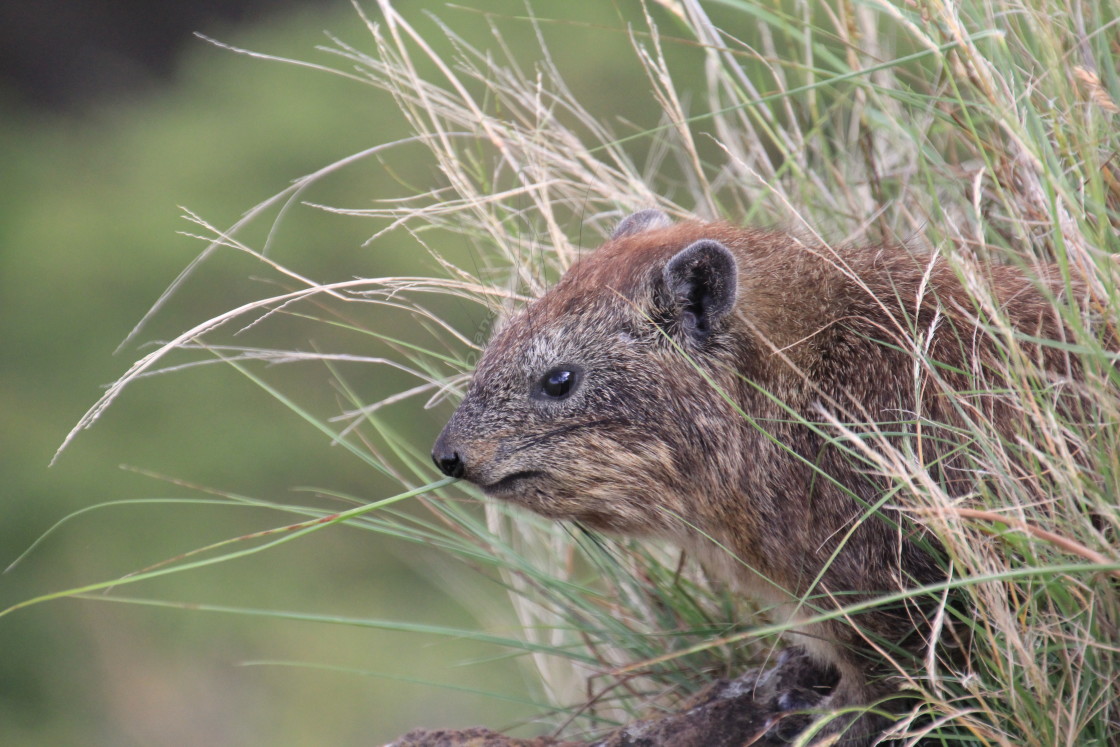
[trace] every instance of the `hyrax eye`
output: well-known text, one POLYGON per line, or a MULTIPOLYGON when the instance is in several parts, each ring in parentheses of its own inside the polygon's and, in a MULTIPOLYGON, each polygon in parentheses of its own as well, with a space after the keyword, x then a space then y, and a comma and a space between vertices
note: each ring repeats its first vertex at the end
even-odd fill
POLYGON ((563 399, 569 396, 579 383, 579 370, 571 366, 561 366, 549 370, 541 378, 538 384, 537 391, 538 397, 552 399, 563 399))

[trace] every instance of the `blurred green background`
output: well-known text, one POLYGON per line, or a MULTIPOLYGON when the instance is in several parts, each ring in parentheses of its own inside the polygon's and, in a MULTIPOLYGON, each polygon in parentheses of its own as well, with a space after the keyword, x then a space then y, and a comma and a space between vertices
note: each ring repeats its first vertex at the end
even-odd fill
MULTIPOLYGON (((113 86, 99 87, 95 74, 105 58, 69 56, 91 22, 59 12, 43 21, 7 8, 3 24, 31 56, 3 59, 8 72, 32 59, 43 70, 70 69, 70 93, 44 78, 21 91, 7 77, 0 91, 3 179, 0 184, 1 459, 4 491, 0 565, 6 566, 62 516, 107 502, 143 498, 202 497, 202 493, 121 465, 208 487, 278 501, 306 502, 300 486, 323 487, 373 501, 398 490, 227 366, 208 366, 140 381, 48 469, 53 452, 87 407, 156 340, 165 340, 203 319, 273 290, 252 278, 261 266, 227 251, 206 264, 133 343, 114 356, 114 349, 204 243, 176 232, 198 230, 181 217, 183 205, 220 228, 299 177, 347 155, 407 134, 390 96, 328 74, 240 55, 182 35, 166 47, 156 74, 127 74, 113 86), (35 44, 53 35, 64 44, 35 44)), ((0 745, 379 744, 416 726, 485 724, 502 729, 533 715, 534 708, 457 690, 319 669, 241 665, 254 659, 295 660, 527 697, 533 693, 522 671, 503 652, 460 641, 339 626, 68 599, 23 609, 0 619, 0 745)), ((472 627, 490 624, 473 613, 503 602, 499 590, 433 553, 340 526, 251 558, 127 588, 127 593, 150 598, 472 627)), ((64 524, 0 580, 0 609, 42 593, 112 578, 215 541, 286 523, 293 517, 259 510, 176 504, 130 504, 89 511, 64 524)), ((589 1, 540 4, 558 63, 581 98, 602 110, 638 118, 655 110, 645 95, 622 107, 618 90, 645 90, 624 30, 642 8, 589 1)), ((434 270, 403 232, 363 248, 379 225, 299 207, 281 225, 273 250, 277 258, 321 281, 434 270)), ((349 2, 249 6, 220 18, 195 18, 191 29, 255 51, 337 65, 337 59, 315 49, 327 32, 372 53, 372 39, 349 2)), ((334 175, 303 196, 312 201, 364 208, 375 197, 403 194, 380 163, 369 161, 334 175)), ((402 3, 421 28, 436 36, 427 8, 480 47, 492 42, 484 15, 432 2, 402 3)), ((265 333, 274 345, 374 355, 382 351, 346 348, 355 340, 280 319, 265 333)), ((385 413, 425 450, 449 411, 409 401, 385 413)), ((281 373, 286 386, 327 411, 337 406, 322 367, 300 364, 281 373)), ((517 32, 507 37, 530 64, 539 54, 521 2, 468 3, 495 12, 517 32)), ((439 183, 434 168, 405 154, 392 164, 400 176, 424 189, 439 183)), ((409 381, 383 369, 357 366, 348 374, 385 393, 409 381)), ((380 331, 407 335, 403 316, 380 331)), ((131 19, 128 33, 144 35, 144 20, 131 19)), ((97 22, 113 29, 112 5, 97 22)), ((267 221, 248 235, 260 239, 267 221)))

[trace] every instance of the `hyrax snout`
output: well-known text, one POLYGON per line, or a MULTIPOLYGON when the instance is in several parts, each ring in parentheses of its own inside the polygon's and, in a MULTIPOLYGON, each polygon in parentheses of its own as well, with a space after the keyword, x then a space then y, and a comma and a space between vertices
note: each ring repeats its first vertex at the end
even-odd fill
MULTIPOLYGON (((796 623, 819 612, 943 579, 935 542, 881 501, 889 482, 843 445, 837 422, 850 434, 875 434, 881 443, 910 442, 932 474, 957 495, 974 482, 951 426, 960 416, 943 391, 969 388, 968 371, 997 370, 995 343, 978 332, 973 303, 953 270, 940 260, 888 246, 834 248, 785 234, 718 223, 671 223, 663 213, 647 209, 624 220, 607 243, 574 265, 551 290, 504 325, 486 348, 464 398, 436 442, 432 455, 441 472, 476 483, 488 496, 514 502, 543 515, 611 532, 671 539, 700 558, 711 569, 796 623), (936 384, 915 361, 917 339, 925 356, 939 363, 936 384)), ((922 640, 920 603, 801 626, 801 644, 840 673, 832 706, 865 705, 891 689, 876 680, 882 659, 874 644, 916 646, 922 640)), ((1014 268, 990 267, 988 280, 1008 320, 1033 336, 1053 337, 1058 326, 1037 287, 1014 268)), ((854 723, 837 721, 852 745, 869 743, 882 723, 865 716, 854 723)), ((1046 367, 1069 373, 1069 363, 1052 351, 1038 351, 1046 367)), ((993 396, 975 404, 997 422, 1007 416, 993 396)))

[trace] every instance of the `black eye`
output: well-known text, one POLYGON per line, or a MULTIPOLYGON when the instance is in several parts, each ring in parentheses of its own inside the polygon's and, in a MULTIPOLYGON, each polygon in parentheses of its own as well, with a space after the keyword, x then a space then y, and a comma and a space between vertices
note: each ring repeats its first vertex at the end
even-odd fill
POLYGON ((578 371, 572 367, 557 367, 545 373, 539 383, 539 391, 541 396, 554 399, 562 399, 568 396, 574 389, 578 381, 578 371))

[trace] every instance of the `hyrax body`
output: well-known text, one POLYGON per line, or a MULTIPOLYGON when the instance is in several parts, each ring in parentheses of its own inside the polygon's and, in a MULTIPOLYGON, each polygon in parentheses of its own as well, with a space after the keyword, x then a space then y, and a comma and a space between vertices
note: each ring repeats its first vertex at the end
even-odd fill
MULTIPOLYGON (((959 451, 962 439, 947 427, 960 419, 943 388, 971 389, 965 372, 992 376, 995 345, 975 328, 974 307, 954 271, 942 262, 889 247, 829 248, 780 233, 722 224, 672 223, 658 211, 642 211, 625 220, 606 244, 574 265, 554 288, 506 324, 486 348, 464 399, 435 444, 433 457, 442 471, 478 484, 485 493, 552 517, 615 533, 670 538, 738 587, 796 622, 830 609, 943 579, 930 544, 893 506, 885 479, 838 442, 837 424, 899 444, 905 438, 939 481, 960 493, 971 481, 959 451), (915 361, 915 344, 941 365, 937 385, 915 361)), ((841 675, 830 702, 833 707, 866 705, 890 690, 876 679, 882 655, 871 645, 921 647, 920 605, 901 606, 799 627, 799 642, 841 675)), ((1008 319, 1031 335, 1053 336, 1056 329, 1040 293, 1016 269, 991 267, 989 280, 1008 319)), ((847 744, 870 743, 881 724, 867 716, 848 726, 847 744)), ((997 420, 1006 417, 996 396, 977 395, 974 407, 997 420)), ((1056 357, 1042 365, 1062 369, 1056 357)))

